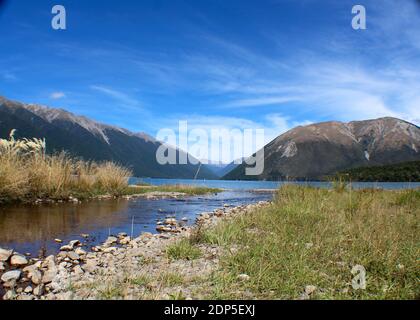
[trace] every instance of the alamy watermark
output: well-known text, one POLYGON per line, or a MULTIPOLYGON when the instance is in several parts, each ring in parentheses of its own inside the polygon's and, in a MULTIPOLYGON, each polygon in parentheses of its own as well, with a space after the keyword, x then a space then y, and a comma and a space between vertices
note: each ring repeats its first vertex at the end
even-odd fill
POLYGON ((62 5, 56 5, 52 7, 51 13, 54 15, 51 21, 51 25, 54 30, 66 30, 67 27, 66 22, 66 10, 64 6, 62 5))
POLYGON ((360 289, 366 289, 366 269, 361 265, 356 265, 352 268, 351 273, 356 276, 352 279, 352 285, 353 289, 357 290, 360 289))
POLYGON ((264 169, 264 152, 265 138, 264 129, 246 129, 242 130, 236 129, 225 129, 215 128, 208 130, 197 128, 189 130, 187 121, 179 121, 178 130, 176 131, 168 128, 160 130, 155 138, 163 143, 156 152, 156 159, 158 163, 162 165, 171 164, 209 164, 208 159, 212 159, 212 163, 228 163, 233 161, 236 164, 242 164, 244 161, 247 166, 245 170, 245 175, 259 175, 263 173, 264 169))
POLYGON ((356 30, 366 30, 367 26, 366 25, 366 8, 362 5, 354 5, 352 9, 352 13, 354 16, 352 19, 351 24, 353 29, 356 30))
MULTIPOLYGON (((366 8, 362 5, 358 4, 353 6, 351 11, 354 16, 352 17, 351 25, 354 30, 367 30, 366 19, 366 8)), ((51 22, 51 25, 54 30, 66 30, 67 27, 66 22, 66 8, 62 5, 54 5, 52 8, 51 13, 54 15, 51 22)))

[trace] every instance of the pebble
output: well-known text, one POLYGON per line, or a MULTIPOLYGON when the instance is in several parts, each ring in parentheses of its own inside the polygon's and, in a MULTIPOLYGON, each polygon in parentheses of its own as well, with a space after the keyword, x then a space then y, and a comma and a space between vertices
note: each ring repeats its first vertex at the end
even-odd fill
POLYGON ((237 279, 240 281, 248 281, 250 280, 250 276, 246 274, 242 274, 238 275, 237 279))
POLYGON ((76 265, 73 269, 73 271, 76 275, 80 275, 84 274, 84 272, 82 268, 81 269, 80 265, 76 265))
POLYGON ((33 288, 31 286, 27 286, 24 290, 25 293, 32 293, 33 292, 33 288))
POLYGON ((69 242, 69 245, 73 248, 76 246, 81 244, 79 240, 73 240, 69 242))
POLYGON ((120 244, 126 245, 127 244, 131 241, 131 238, 128 236, 123 237, 120 241, 120 244))
POLYGON ((9 271, 5 273, 1 276, 1 279, 3 282, 16 281, 20 278, 21 274, 21 271, 19 270, 12 270, 14 271, 9 271))
POLYGON ((105 248, 103 251, 103 252, 108 253, 112 253, 118 250, 117 249, 116 247, 108 247, 110 248, 105 248))
POLYGON ((308 295, 310 295, 314 293, 317 289, 317 287, 313 285, 307 285, 305 288, 305 293, 308 295))
POLYGON ((39 285, 33 289, 33 293, 35 296, 39 296, 43 295, 44 291, 44 285, 40 284, 42 285, 39 285))
POLYGON ((3 297, 4 300, 11 300, 15 297, 15 293, 11 290, 10 290, 8 291, 7 291, 5 295, 3 297))
POLYGON ((80 248, 76 248, 75 253, 79 255, 79 256, 84 255, 87 253, 85 250, 79 247, 80 248))
POLYGON ((61 247, 60 250, 61 251, 72 251, 73 249, 73 247, 69 245, 65 245, 61 247))
POLYGON ((305 246, 306 249, 309 249, 313 247, 313 243, 306 243, 305 246))

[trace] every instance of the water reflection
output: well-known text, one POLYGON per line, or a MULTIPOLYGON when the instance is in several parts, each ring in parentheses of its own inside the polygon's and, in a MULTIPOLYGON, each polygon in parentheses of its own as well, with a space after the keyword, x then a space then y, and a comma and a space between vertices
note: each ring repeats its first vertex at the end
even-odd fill
POLYGON ((123 232, 137 236, 143 232, 155 232, 156 221, 164 219, 167 215, 174 216, 179 222, 183 217, 187 218, 189 224, 195 222, 196 214, 205 211, 210 211, 222 207, 226 203, 236 205, 271 199, 273 193, 255 193, 243 191, 229 191, 211 195, 191 197, 184 199, 172 199, 150 200, 141 198, 129 201, 125 200, 95 201, 78 204, 67 204, 28 206, 13 206, 0 208, 0 247, 12 248, 21 253, 30 253, 35 256, 39 255, 41 248, 47 254, 56 253, 61 245, 54 242, 55 237, 67 242, 75 239, 84 240, 80 235, 85 233, 91 235, 88 241, 90 245, 101 243, 111 234, 116 234, 123 232))
POLYGON ((37 206, 17 206, 0 208, 0 244, 22 243, 36 241, 40 242, 50 240, 61 235, 65 235, 70 233, 87 232, 94 229, 118 224, 124 217, 119 213, 125 210, 128 205, 128 201, 124 200, 116 201, 98 201, 86 202, 78 205, 70 204, 41 205, 37 206))

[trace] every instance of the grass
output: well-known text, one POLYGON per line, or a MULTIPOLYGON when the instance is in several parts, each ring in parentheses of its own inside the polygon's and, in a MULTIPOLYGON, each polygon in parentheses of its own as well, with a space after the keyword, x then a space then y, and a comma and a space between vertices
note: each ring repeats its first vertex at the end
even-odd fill
MULTIPOLYGON (((92 283, 86 286, 90 290, 95 290, 99 299, 106 300, 118 300, 125 299, 130 289, 137 289, 135 296, 136 299, 155 299, 161 295, 164 289, 171 287, 182 286, 186 280, 182 275, 169 272, 163 272, 156 275, 146 274, 131 276, 125 273, 122 278, 118 279, 105 280, 105 281, 92 283)), ((168 299, 173 299, 180 300, 184 299, 179 292, 174 292, 168 299)))
POLYGON ((99 194, 121 195, 127 185, 128 177, 132 175, 130 171, 111 162, 97 163, 75 159, 64 153, 53 155, 45 155, 46 144, 44 140, 36 139, 27 139, 15 140, 13 130, 8 140, 0 139, 0 203, 19 201, 30 201, 41 198, 58 199, 66 199, 72 196, 83 198, 99 194))
POLYGON ((198 248, 192 244, 186 239, 182 239, 176 243, 171 245, 167 247, 166 252, 167 257, 174 260, 194 260, 199 258, 203 255, 202 254, 199 248, 198 248))
POLYGON ((0 204, 19 202, 33 202, 38 199, 65 200, 74 197, 81 200, 101 195, 107 195, 116 196, 138 194, 160 191, 161 192, 177 192, 189 195, 197 195, 221 191, 218 189, 180 185, 162 186, 152 186, 144 184, 140 186, 128 186, 128 178, 132 175, 131 171, 112 162, 97 163, 76 159, 65 153, 50 155, 45 154, 46 146, 45 140, 35 139, 25 139, 15 140, 13 130, 8 139, 0 139, 0 204))
POLYGON ((160 274, 157 279, 158 282, 160 287, 171 287, 179 285, 182 285, 184 282, 184 278, 182 275, 174 273, 166 272, 161 274, 160 274))
POLYGON ((420 256, 419 220, 420 206, 420 190, 396 191, 370 190, 331 190, 294 186, 285 186, 279 190, 274 203, 270 206, 254 212, 223 221, 213 228, 202 230, 199 236, 195 235, 195 241, 228 247, 235 246, 241 248, 237 253, 224 255, 221 260, 221 269, 214 274, 211 280, 214 288, 210 299, 230 299, 245 298, 245 293, 259 299, 295 299, 300 297, 306 285, 313 285, 318 288, 311 297, 318 299, 415 299, 420 297, 420 270, 418 264, 420 256), (367 277, 367 288, 356 290, 350 285, 354 276, 350 270, 356 265, 365 266, 367 277), (238 274, 246 274, 250 276, 250 281, 237 281, 238 274))
POLYGON ((222 191, 221 189, 196 186, 185 185, 179 184, 173 185, 162 185, 158 186, 148 185, 136 185, 128 186, 125 190, 125 194, 142 194, 154 192, 165 192, 169 193, 174 192, 192 196, 197 195, 201 195, 211 193, 217 193, 222 191))

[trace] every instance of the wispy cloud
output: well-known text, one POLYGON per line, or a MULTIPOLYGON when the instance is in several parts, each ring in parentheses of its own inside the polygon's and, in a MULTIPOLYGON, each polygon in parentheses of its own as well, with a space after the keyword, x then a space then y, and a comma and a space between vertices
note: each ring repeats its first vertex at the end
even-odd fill
POLYGON ((53 99, 56 100, 61 99, 66 97, 66 94, 64 92, 58 91, 56 92, 51 93, 49 97, 51 98, 49 99, 53 99))
POLYGON ((119 102, 123 105, 127 107, 136 107, 140 108, 141 106, 141 102, 136 99, 132 97, 127 94, 112 88, 107 87, 98 85, 92 85, 89 87, 93 90, 97 91, 110 97, 119 102))
POLYGON ((246 99, 242 99, 233 101, 227 104, 227 106, 234 107, 245 107, 260 106, 275 105, 279 105, 294 101, 298 101, 302 100, 300 97, 296 96, 273 96, 271 97, 261 97, 246 99))
POLYGON ((1 73, 1 78, 2 78, 7 81, 13 82, 18 80, 18 78, 14 73, 7 71, 5 71, 1 73))

